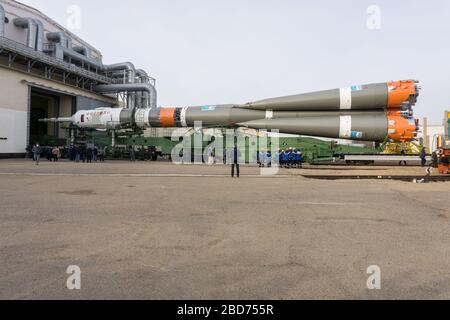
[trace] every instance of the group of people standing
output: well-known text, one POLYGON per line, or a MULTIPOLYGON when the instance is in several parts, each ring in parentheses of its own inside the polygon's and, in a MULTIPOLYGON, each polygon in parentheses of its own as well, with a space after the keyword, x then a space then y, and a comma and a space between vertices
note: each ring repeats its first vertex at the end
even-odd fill
POLYGON ((274 156, 270 150, 261 150, 258 155, 258 161, 259 167, 271 167, 274 159, 276 160, 281 167, 288 168, 299 168, 304 161, 302 152, 300 150, 293 148, 287 148, 284 150, 278 150, 274 156))
POLYGON ((107 151, 107 147, 101 148, 97 146, 92 147, 84 145, 81 146, 77 145, 73 145, 69 150, 69 157, 70 161, 87 163, 98 162, 104 162, 107 151))
MULTIPOLYGON (((104 162, 107 152, 107 147, 103 147, 95 146, 92 147, 84 145, 74 145, 68 149, 68 157, 70 161, 87 163, 98 162, 104 162)), ((35 143, 37 144, 27 146, 26 151, 26 158, 28 159, 32 158, 36 165, 39 165, 41 159, 43 158, 53 162, 58 162, 62 155, 61 148, 57 147, 42 147, 39 143, 35 143)))
POLYGON ((61 151, 59 147, 45 148, 41 147, 39 143, 37 143, 33 145, 29 145, 26 149, 26 158, 32 158, 36 165, 39 165, 41 157, 45 157, 48 161, 58 162, 61 157, 61 151))

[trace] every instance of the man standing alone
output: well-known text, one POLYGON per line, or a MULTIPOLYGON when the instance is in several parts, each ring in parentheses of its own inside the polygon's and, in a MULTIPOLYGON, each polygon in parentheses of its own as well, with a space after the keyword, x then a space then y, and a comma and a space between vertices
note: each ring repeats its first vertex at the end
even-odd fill
POLYGON ((129 147, 129 152, 130 160, 131 162, 135 162, 136 160, 135 152, 134 147, 130 146, 129 147))
POLYGON ((424 167, 425 167, 427 160, 426 158, 427 156, 426 148, 425 147, 423 148, 422 149, 420 157, 421 161, 421 166, 424 167))
POLYGON ((240 168, 239 164, 240 152, 236 143, 234 147, 232 150, 232 166, 231 175, 234 179, 235 173, 235 167, 236 169, 236 177, 239 178, 240 176, 240 168))
POLYGON ((42 149, 39 144, 38 142, 32 149, 33 156, 35 161, 36 165, 39 165, 41 153, 42 153, 42 149))

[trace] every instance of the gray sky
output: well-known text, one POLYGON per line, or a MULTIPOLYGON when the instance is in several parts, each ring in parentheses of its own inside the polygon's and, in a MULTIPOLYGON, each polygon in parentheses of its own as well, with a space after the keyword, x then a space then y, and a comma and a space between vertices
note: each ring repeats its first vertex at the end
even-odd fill
POLYGON ((423 89, 416 110, 416 117, 428 116, 434 123, 442 123, 444 109, 450 109, 450 1, 444 0, 425 1, 345 0, 341 1, 261 0, 149 0, 108 1, 104 0, 23 0, 23 2, 37 8, 60 23, 66 26, 68 5, 78 5, 81 10, 81 29, 74 32, 103 52, 105 64, 131 60, 137 67, 147 69, 158 80, 159 106, 175 106, 248 102, 259 99, 359 84, 411 78, 420 80, 423 89), (372 16, 366 12, 370 5, 377 5, 381 10, 381 29, 368 29, 367 22, 372 16))

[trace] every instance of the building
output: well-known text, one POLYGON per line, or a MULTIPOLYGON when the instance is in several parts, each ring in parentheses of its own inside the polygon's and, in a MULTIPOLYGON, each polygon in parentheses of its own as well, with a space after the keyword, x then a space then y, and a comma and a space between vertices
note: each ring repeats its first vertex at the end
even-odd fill
POLYGON ((437 147, 437 136, 445 136, 446 140, 450 140, 450 133, 449 129, 450 121, 450 112, 445 111, 444 115, 444 119, 442 124, 430 124, 427 118, 423 118, 420 128, 419 132, 418 137, 421 141, 422 145, 426 147, 429 150, 434 151, 437 147))
POLYGON ((155 81, 144 70, 136 69, 132 63, 128 62, 106 65, 102 63, 102 54, 97 49, 39 11, 16 1, 8 0, 0 0, 0 152, 0 158, 23 156, 28 145, 48 138, 65 139, 65 131, 61 129, 59 124, 38 122, 38 119, 56 117, 69 117, 77 111, 102 107, 110 107, 125 103, 129 107, 143 108, 156 106, 156 96, 155 81), (104 86, 100 89, 99 85, 109 86, 107 91, 104 86))
POLYGON ((446 147, 450 147, 450 111, 445 111, 444 118, 445 135, 444 142, 446 147))

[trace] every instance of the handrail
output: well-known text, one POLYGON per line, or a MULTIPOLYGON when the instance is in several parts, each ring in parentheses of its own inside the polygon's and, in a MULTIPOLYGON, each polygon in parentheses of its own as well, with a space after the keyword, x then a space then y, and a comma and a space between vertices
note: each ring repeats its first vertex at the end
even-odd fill
POLYGON ((118 81, 111 78, 89 71, 60 59, 50 56, 42 52, 35 51, 35 50, 13 40, 4 37, 0 37, 0 48, 2 48, 21 55, 26 57, 32 59, 42 62, 50 66, 59 68, 67 72, 69 72, 89 78, 101 82, 105 84, 110 84, 115 83, 118 81))

